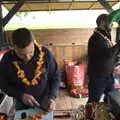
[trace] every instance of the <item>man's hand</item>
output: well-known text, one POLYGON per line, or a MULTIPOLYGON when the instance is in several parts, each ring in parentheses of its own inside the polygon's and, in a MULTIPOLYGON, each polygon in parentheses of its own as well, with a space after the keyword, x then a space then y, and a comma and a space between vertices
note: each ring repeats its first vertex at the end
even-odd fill
POLYGON ((29 105, 33 107, 34 106, 40 106, 40 105, 32 95, 25 93, 24 93, 22 97, 22 100, 24 104, 29 105))
POLYGON ((55 110, 56 104, 55 100, 51 99, 50 99, 48 103, 48 111, 50 112, 55 110))

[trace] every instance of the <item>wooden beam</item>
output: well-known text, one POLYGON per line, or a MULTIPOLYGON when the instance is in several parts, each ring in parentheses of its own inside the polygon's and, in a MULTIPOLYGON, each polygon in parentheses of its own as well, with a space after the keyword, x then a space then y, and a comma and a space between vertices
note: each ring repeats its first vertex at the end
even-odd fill
MULTIPOLYGON (((27 0, 24 2, 29 3, 40 3, 45 2, 54 1, 52 0, 27 0)), ((14 4, 18 2, 19 1, 21 0, 4 0, 0 3, 5 4, 14 4)), ((54 0, 55 1, 57 0, 54 0)))
POLYGON ((25 2, 27 0, 19 0, 13 7, 5 17, 4 19, 3 17, 3 26, 5 26, 9 21, 16 13, 21 7, 25 2))
POLYGON ((112 7, 110 6, 106 0, 98 0, 103 7, 110 13, 113 11, 112 7))

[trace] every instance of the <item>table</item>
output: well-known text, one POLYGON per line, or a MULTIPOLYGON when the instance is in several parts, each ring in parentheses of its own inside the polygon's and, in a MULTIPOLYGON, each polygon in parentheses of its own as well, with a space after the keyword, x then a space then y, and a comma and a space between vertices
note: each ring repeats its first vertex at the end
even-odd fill
MULTIPOLYGON (((35 114, 45 112, 42 110, 37 108, 31 109, 33 108, 30 109, 17 111, 15 114, 14 120, 21 120, 21 113, 25 112, 27 115, 31 114, 35 114)), ((49 113, 45 115, 42 119, 36 119, 39 120, 53 120, 53 112, 49 112, 49 113)), ((26 120, 31 120, 27 118, 28 119, 23 119, 26 120)))

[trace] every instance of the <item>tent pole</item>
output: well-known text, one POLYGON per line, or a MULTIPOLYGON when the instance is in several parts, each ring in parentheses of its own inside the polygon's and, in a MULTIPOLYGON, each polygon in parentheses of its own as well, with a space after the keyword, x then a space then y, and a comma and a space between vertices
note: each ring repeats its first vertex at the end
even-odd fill
POLYGON ((2 48, 3 45, 4 47, 4 33, 3 24, 3 20, 2 17, 3 19, 2 10, 2 5, 0 3, 0 51, 2 48))

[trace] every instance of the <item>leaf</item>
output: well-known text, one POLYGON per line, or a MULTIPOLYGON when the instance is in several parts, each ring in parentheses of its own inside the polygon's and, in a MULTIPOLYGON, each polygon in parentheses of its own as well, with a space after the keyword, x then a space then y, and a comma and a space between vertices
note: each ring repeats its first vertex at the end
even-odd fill
POLYGON ((108 19, 108 23, 111 24, 113 22, 119 22, 120 20, 120 9, 116 9, 118 10, 114 10, 112 13, 111 12, 108 19))

